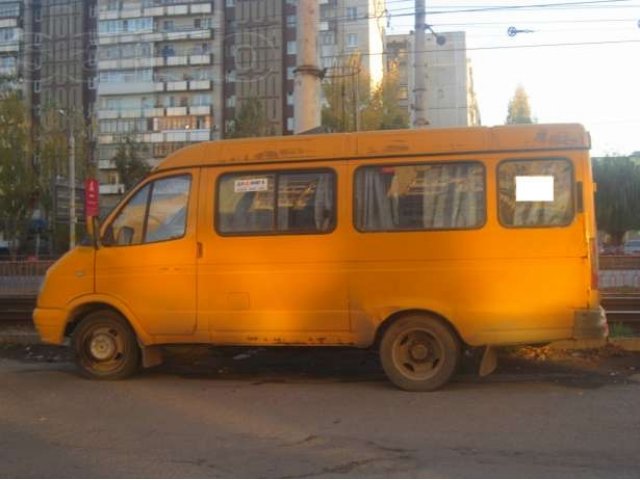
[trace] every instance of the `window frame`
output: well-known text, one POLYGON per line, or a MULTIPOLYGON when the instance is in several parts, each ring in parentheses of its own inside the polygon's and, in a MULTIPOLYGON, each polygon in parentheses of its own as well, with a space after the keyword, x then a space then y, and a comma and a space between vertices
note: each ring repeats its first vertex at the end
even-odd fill
POLYGON ((305 235, 327 235, 332 233, 337 229, 338 223, 338 173, 335 169, 328 167, 306 169, 302 168, 298 169, 289 169, 285 170, 279 169, 238 171, 237 170, 220 173, 217 177, 215 186, 214 197, 214 209, 213 228, 215 233, 222 237, 250 237, 263 236, 267 237, 280 236, 305 235), (277 230, 277 220, 279 183, 278 178, 280 174, 289 175, 304 174, 307 173, 328 173, 333 181, 333 189, 332 193, 333 207, 333 216, 330 228, 324 231, 316 230, 309 230, 281 231, 277 230), (274 174, 274 219, 271 231, 245 232, 224 232, 220 230, 220 214, 219 210, 220 200, 220 184, 225 177, 234 176, 267 175, 274 174))
POLYGON ((190 207, 192 197, 193 179, 193 174, 185 173, 154 177, 139 183, 119 206, 116 211, 111 214, 108 219, 109 221, 101 231, 100 238, 100 245, 106 248, 121 247, 127 247, 152 245, 184 239, 188 234, 190 207), (183 236, 149 242, 145 242, 148 225, 148 217, 153 196, 154 184, 155 182, 172 178, 177 178, 186 176, 189 180, 189 191, 186 208, 185 217, 185 227, 183 236), (134 198, 145 186, 150 185, 144 210, 143 228, 141 237, 143 241, 139 243, 122 245, 104 243, 103 240, 108 230, 112 228, 114 222, 120 214, 129 204, 130 200, 134 198))
POLYGON ((496 216, 498 223, 502 228, 518 230, 527 229, 544 229, 565 228, 571 226, 577 218, 578 211, 576 204, 576 170, 573 161, 568 157, 554 156, 552 157, 541 157, 509 158, 504 159, 498 162, 496 166, 495 173, 496 216), (500 201, 500 182, 499 169, 506 163, 546 161, 551 160, 557 160, 566 161, 570 167, 571 180, 570 202, 572 210, 572 215, 567 223, 550 225, 511 225, 505 224, 502 220, 500 201))
POLYGON ((408 233, 450 232, 481 230, 488 224, 488 200, 487 177, 487 168, 484 161, 478 160, 456 160, 450 161, 446 161, 436 161, 399 163, 386 163, 359 165, 353 172, 353 179, 352 189, 353 193, 352 202, 352 225, 355 231, 362 234, 399 233, 397 234, 408 233), (358 171, 362 169, 374 167, 384 168, 387 167, 409 167, 419 165, 459 165, 462 164, 476 164, 482 167, 482 182, 484 197, 483 222, 473 227, 455 228, 412 229, 374 230, 367 230, 359 228, 357 220, 358 212, 357 197, 358 199, 357 180, 358 171))

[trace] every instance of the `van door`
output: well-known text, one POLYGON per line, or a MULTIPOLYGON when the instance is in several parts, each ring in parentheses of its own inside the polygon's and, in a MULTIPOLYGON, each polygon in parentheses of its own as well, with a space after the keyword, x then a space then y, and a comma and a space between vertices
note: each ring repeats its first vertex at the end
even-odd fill
POLYGON ((151 335, 181 335, 193 333, 196 326, 196 233, 198 169, 186 169, 151 178, 137 188, 110 219, 103 230, 102 245, 96 255, 96 291, 120 301, 130 309, 144 330, 151 335))
POLYGON ((206 213, 200 216, 199 239, 202 245, 198 287, 199 322, 209 325, 213 343, 268 344, 325 344, 348 343, 351 337, 349 317, 347 279, 345 264, 346 246, 337 219, 346 217, 346 207, 337 202, 339 184, 342 189, 347 183, 338 181, 338 172, 342 167, 332 165, 332 169, 307 167, 303 169, 257 170, 245 167, 234 169, 212 169, 203 172, 201 205, 206 205, 206 213))

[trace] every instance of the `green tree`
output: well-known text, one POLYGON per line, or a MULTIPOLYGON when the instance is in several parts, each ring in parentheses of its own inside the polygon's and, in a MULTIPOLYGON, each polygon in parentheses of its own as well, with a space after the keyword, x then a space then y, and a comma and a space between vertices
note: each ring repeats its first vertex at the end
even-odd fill
POLYGON ((16 91, 5 91, 0 96, 0 220, 3 224, 3 232, 6 239, 10 241, 12 248, 12 255, 16 254, 18 242, 26 233, 27 221, 31 213, 34 197, 36 193, 36 178, 31 162, 31 149, 29 117, 20 93, 16 91))
POLYGON ((262 102, 259 98, 253 96, 242 101, 232 125, 231 129, 227 133, 227 138, 263 137, 273 135, 273 131, 270 127, 262 102))
POLYGON ((386 72, 382 82, 378 86, 370 97, 362 112, 362 130, 376 130, 399 129, 408 128, 410 120, 408 110, 399 105, 399 96, 400 89, 399 78, 397 68, 393 67, 390 71, 386 72))
POLYGON ((594 180, 597 185, 597 191, 595 199, 596 207, 596 217, 598 228, 610 234, 613 245, 617 246, 622 245, 626 231, 640 229, 640 167, 628 157, 605 157, 594 160, 593 168, 594 180))
POLYGON ((345 132, 360 130, 379 130, 409 128, 409 112, 400 106, 398 96, 400 91, 398 74, 395 68, 388 72, 378 86, 372 91, 370 85, 370 78, 367 73, 360 71, 359 58, 356 56, 343 67, 332 69, 336 73, 329 76, 323 87, 324 101, 322 112, 322 125, 330 131, 345 132))
POLYGON ((535 123, 531 115, 531 108, 529 102, 529 98, 523 86, 518 84, 514 95, 510 101, 508 107, 508 114, 506 120, 506 124, 528 124, 535 123))
POLYGON ((118 146, 117 151, 113 159, 121 181, 124 185, 126 190, 128 191, 149 173, 151 169, 149 165, 144 159, 146 152, 146 148, 131 137, 127 136, 122 140, 118 146))

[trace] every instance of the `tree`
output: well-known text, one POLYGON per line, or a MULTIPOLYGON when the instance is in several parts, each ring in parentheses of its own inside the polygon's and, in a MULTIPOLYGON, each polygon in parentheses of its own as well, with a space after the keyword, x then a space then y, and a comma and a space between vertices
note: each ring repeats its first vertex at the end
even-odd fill
POLYGON ((243 100, 234 120, 232 128, 227 134, 227 138, 265 137, 274 134, 270 126, 264 110, 263 105, 260 99, 256 97, 250 97, 243 100))
POLYGON ((332 68, 336 73, 329 77, 323 88, 325 103, 322 110, 322 125, 331 131, 346 132, 359 130, 378 130, 408 128, 409 124, 409 112, 398 104, 399 82, 398 74, 395 68, 388 72, 378 86, 372 92, 370 86, 370 78, 368 74, 360 71, 359 57, 355 56, 343 66, 332 68))
POLYGON ((595 160, 593 166, 594 180, 597 184, 596 203, 596 217, 598 228, 608 233, 611 237, 612 244, 616 246, 622 245, 626 231, 640 229, 640 178, 640 167, 627 157, 606 157, 595 160))
POLYGON ((19 240, 26 234, 27 222, 30 216, 36 191, 36 178, 31 163, 31 144, 29 132, 29 116, 19 91, 5 91, 0 96, 0 219, 3 223, 3 228, 6 239, 10 241, 12 255, 16 255, 19 240))
POLYGON ((385 75, 383 80, 369 98, 369 102, 362 111, 362 130, 376 130, 399 129, 408 128, 410 119, 408 110, 400 106, 398 102, 398 96, 400 89, 398 72, 396 67, 392 67, 385 75))
POLYGON ((146 152, 146 148, 130 136, 126 136, 118 146, 117 152, 113 158, 121 181, 124 185, 126 190, 128 191, 150 172, 151 168, 148 163, 143 159, 146 152))
POLYGON ((506 120, 506 124, 528 124, 535 123, 531 116, 531 110, 529 102, 529 98, 523 86, 519 84, 512 99, 510 100, 508 108, 508 114, 506 120))

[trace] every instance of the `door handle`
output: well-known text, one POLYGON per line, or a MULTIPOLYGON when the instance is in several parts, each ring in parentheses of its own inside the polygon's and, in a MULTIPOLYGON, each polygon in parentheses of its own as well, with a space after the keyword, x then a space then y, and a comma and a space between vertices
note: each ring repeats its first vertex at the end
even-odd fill
POLYGON ((203 246, 202 242, 198 242, 196 243, 197 247, 197 258, 202 258, 203 254, 203 246))

